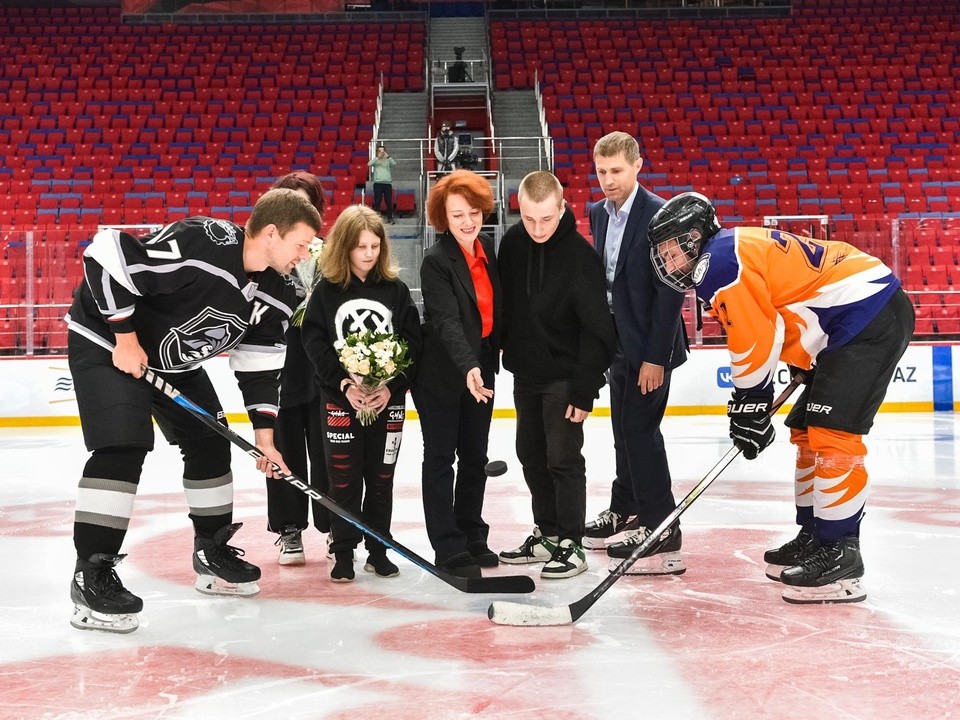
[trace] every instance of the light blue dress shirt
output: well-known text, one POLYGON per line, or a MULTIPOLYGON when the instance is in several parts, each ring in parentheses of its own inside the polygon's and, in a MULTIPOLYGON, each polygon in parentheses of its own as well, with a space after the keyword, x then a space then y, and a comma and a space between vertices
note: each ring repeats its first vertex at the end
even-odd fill
POLYGON ((613 308, 612 299, 612 290, 621 246, 627 221, 639 188, 638 182, 631 193, 618 211, 615 207, 614 202, 608 199, 604 201, 604 208, 609 217, 604 246, 604 262, 606 279, 608 304, 612 312, 613 308))

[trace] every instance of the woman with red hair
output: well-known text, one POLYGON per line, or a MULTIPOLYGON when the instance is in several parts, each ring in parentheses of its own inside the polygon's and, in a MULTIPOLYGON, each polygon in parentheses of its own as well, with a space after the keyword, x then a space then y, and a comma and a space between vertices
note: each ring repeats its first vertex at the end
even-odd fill
POLYGON ((488 441, 495 375, 499 370, 501 293, 494 244, 480 229, 494 205, 490 183, 473 172, 459 169, 440 179, 427 199, 427 218, 437 231, 437 242, 426 251, 421 265, 421 285, 424 307, 423 348, 412 393, 420 418, 424 449, 422 488, 426 526, 438 567, 462 577, 480 577, 480 568, 498 566, 498 556, 487 547, 489 527, 482 518, 488 441))

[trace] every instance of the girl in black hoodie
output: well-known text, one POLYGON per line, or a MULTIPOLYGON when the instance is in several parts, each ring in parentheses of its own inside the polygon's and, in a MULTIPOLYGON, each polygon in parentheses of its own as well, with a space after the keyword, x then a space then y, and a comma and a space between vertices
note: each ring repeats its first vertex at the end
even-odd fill
MULTIPOLYGON (((323 404, 324 447, 330 483, 330 498, 389 538, 392 512, 393 481, 405 417, 405 396, 413 369, 390 380, 387 386, 369 394, 345 371, 333 344, 353 333, 369 330, 396 334, 408 342, 410 357, 416 359, 420 349, 420 319, 408 289, 391 263, 387 235, 382 219, 371 209, 359 205, 346 208, 337 219, 329 235, 322 259, 323 278, 316 287, 306 307, 302 333, 304 349, 315 367, 321 388, 320 400, 323 404), (380 412, 374 424, 364 426, 357 420, 357 413, 364 408, 380 412)), ((331 551, 336 555, 330 578, 335 582, 349 582, 354 579, 353 550, 361 541, 361 532, 338 515, 331 515, 331 551)), ((399 569, 386 556, 386 547, 368 535, 365 541, 369 556, 364 569, 385 578, 399 574, 399 569)))

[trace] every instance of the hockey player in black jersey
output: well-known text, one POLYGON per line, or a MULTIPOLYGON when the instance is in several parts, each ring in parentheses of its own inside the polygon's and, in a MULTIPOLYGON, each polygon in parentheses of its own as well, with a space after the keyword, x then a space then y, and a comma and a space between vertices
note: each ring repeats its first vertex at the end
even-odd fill
POLYGON ((258 591, 259 568, 242 560, 243 551, 227 543, 241 525, 232 523, 233 493, 229 441, 208 429, 140 378, 144 366, 152 368, 210 413, 222 418, 221 404, 200 362, 227 351, 263 457, 256 461, 258 470, 272 476, 272 462, 287 470, 273 440, 273 422, 277 413, 279 374, 284 358, 284 334, 297 299, 287 276, 305 256, 321 226, 319 214, 309 201, 293 190, 277 189, 262 195, 245 227, 202 216, 179 221, 140 239, 116 230, 99 231, 84 253, 84 278, 67 317, 69 329, 68 353, 88 459, 79 485, 73 535, 78 559, 70 593, 75 605, 72 623, 76 628, 126 632, 136 629, 143 602, 123 586, 115 570, 131 514, 145 456, 153 447, 152 416, 170 442, 178 445, 184 460, 183 483, 195 534, 193 565, 198 575, 196 589, 209 594, 252 595, 258 591))

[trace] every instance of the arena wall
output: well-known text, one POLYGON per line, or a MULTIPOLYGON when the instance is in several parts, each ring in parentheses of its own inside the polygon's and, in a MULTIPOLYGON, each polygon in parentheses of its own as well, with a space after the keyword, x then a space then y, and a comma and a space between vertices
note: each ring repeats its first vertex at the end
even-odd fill
MULTIPOLYGON (((78 424, 77 409, 66 356, 39 356, 27 358, 0 358, 0 426, 42 426, 78 424)), ((956 388, 960 388, 960 345, 919 343, 910 346, 899 364, 881 411, 954 411, 958 406, 956 388)), ((723 414, 730 394, 729 357, 725 348, 695 348, 687 363, 674 372, 668 415, 723 414)), ((217 387, 229 419, 233 422, 245 422, 246 418, 241 397, 225 357, 219 357, 204 364, 217 387)), ((512 376, 504 370, 497 378, 495 412, 496 417, 513 417, 512 376)), ((595 407, 594 415, 609 415, 609 395, 604 387, 595 407)), ((780 387, 788 382, 789 371, 782 366, 776 381, 780 387)), ((408 404, 411 417, 417 417, 411 400, 408 404)))

